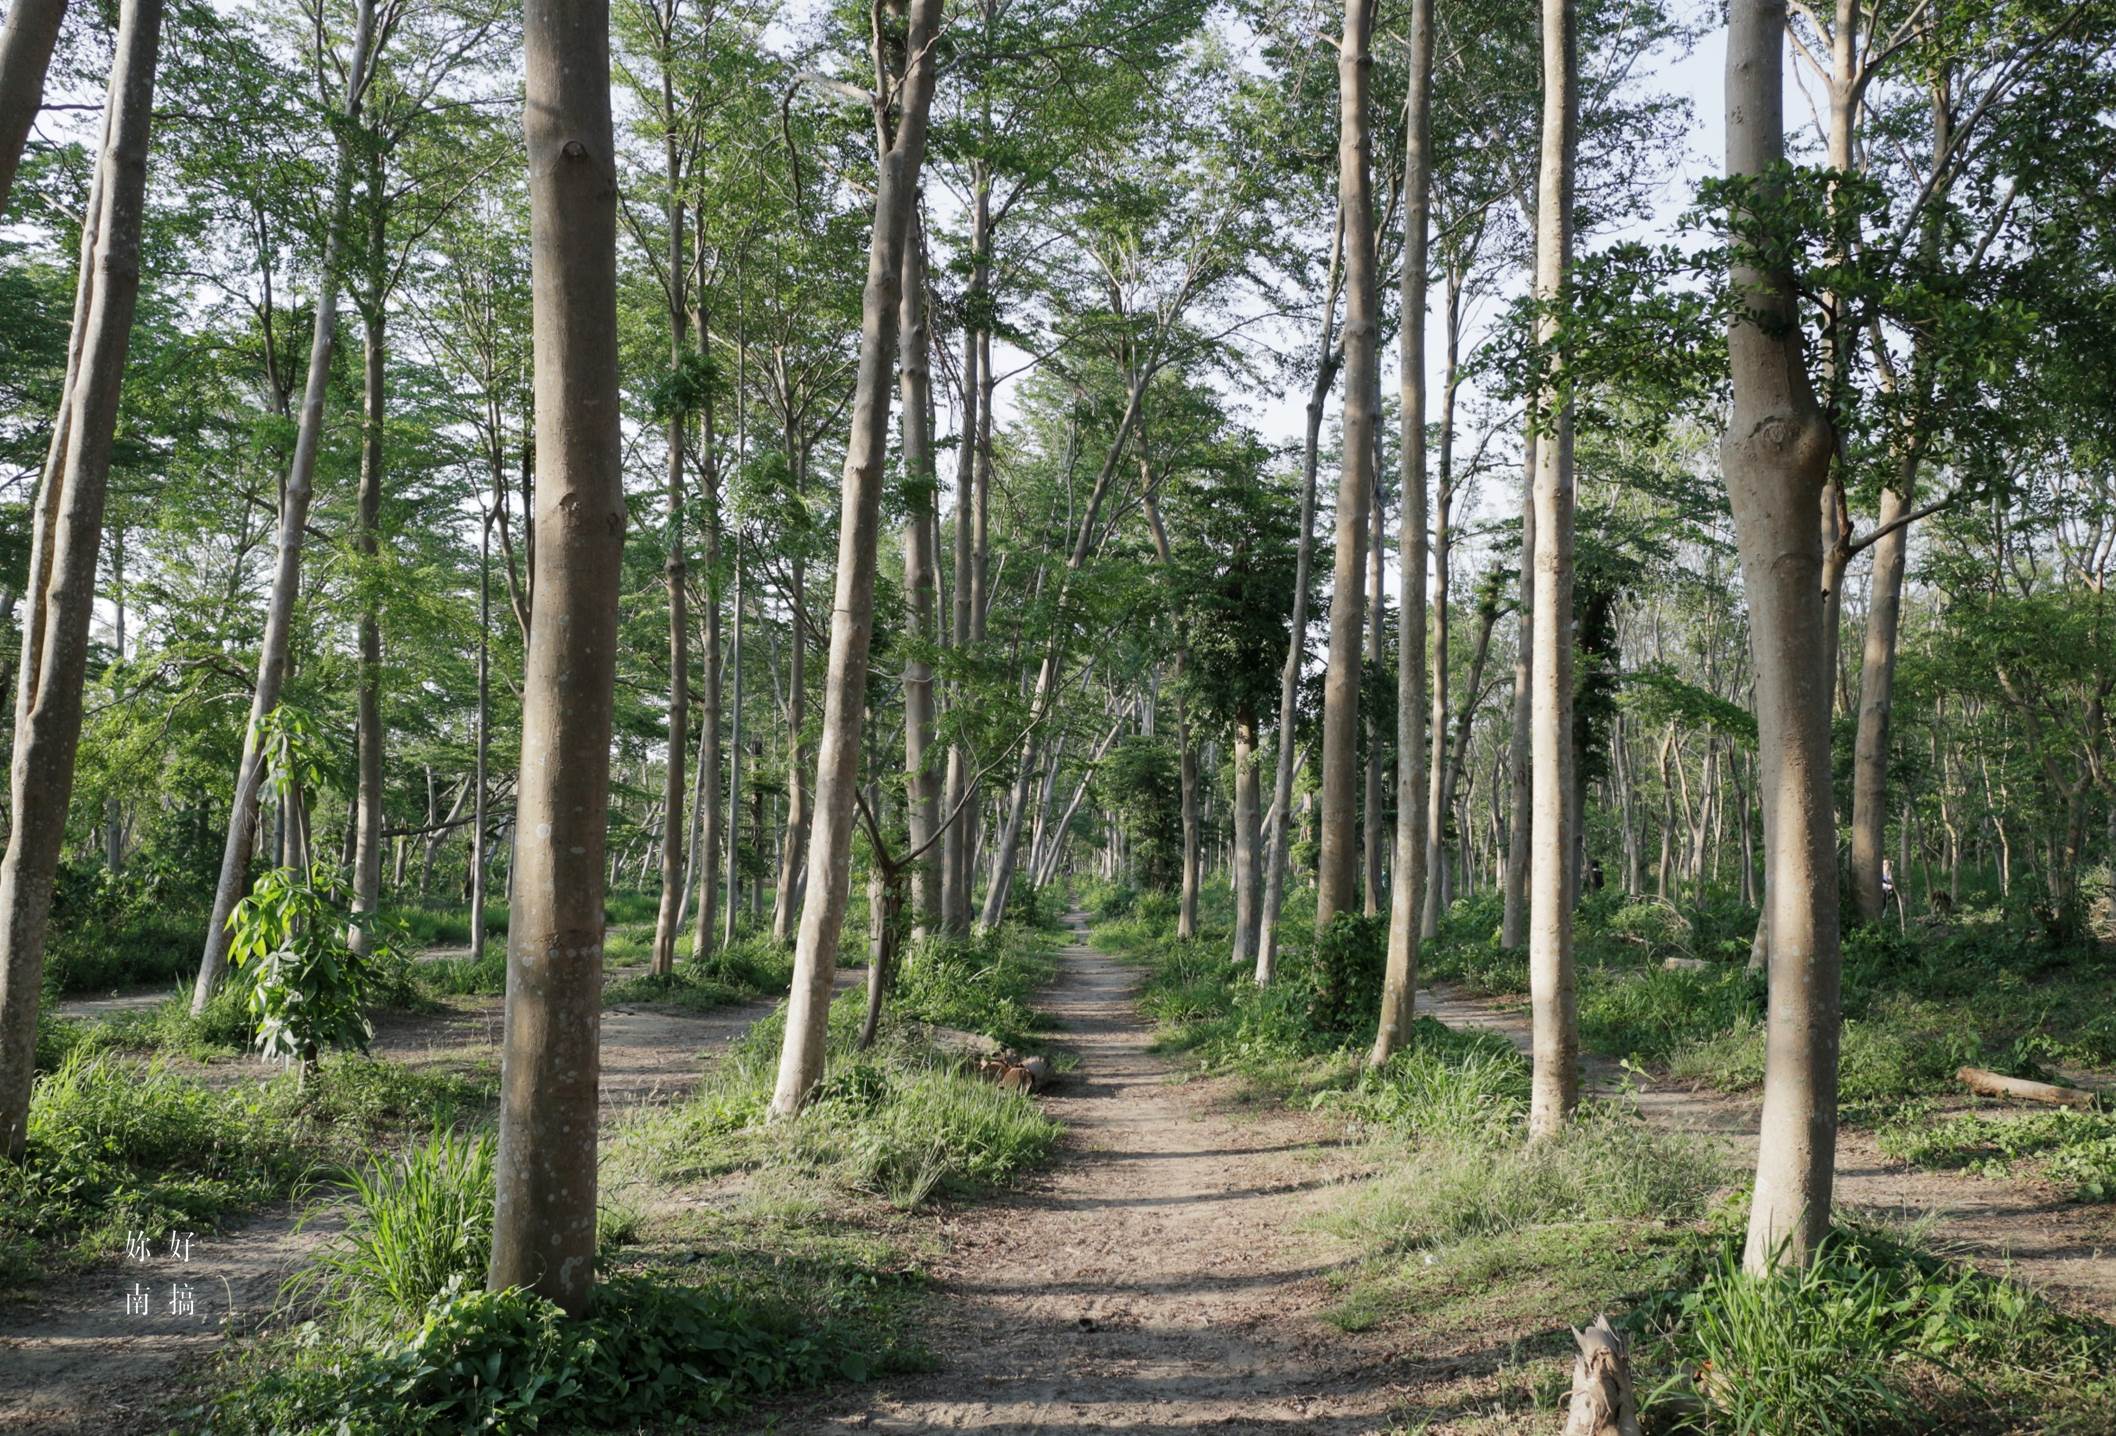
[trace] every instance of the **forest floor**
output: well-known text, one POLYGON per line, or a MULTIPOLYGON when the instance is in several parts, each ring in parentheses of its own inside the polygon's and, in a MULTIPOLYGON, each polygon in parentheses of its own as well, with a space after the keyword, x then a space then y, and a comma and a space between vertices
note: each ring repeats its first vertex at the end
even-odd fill
POLYGON ((941 1358, 938 1371, 837 1392, 781 1411, 777 1430, 789 1432, 970 1430, 993 1433, 1105 1430, 1350 1433, 1383 1430, 1400 1399, 1385 1351, 1322 1320, 1332 1298, 1327 1275, 1355 1252, 1311 1226, 1345 1184, 1365 1174, 1361 1152, 1336 1140, 1333 1124, 1304 1113, 1244 1105, 1232 1081, 1183 1081, 1180 1067, 1152 1051, 1153 1027, 1133 1005, 1139 971, 1078 942, 1061 949, 1059 977, 1037 1003, 1080 1066, 1053 1087, 1045 1105, 1067 1128, 1058 1160, 1005 1196, 955 1212, 943 1226, 947 1249, 935 1268, 940 1298, 926 1339, 941 1358))
MULTIPOLYGON (((1928 1228, 1940 1248, 2038 1289, 2067 1309, 2116 1323, 2116 1207, 2073 1202, 2054 1186, 2022 1178, 1990 1178, 1967 1172, 1922 1170, 1887 1158, 1870 1130, 1847 1125, 1839 1130, 1835 1192, 1837 1203, 1892 1224, 1928 1228)), ((1589 1055, 1582 1061, 1589 1091, 1604 1097, 1628 1094, 1647 1120, 1725 1141, 1742 1170, 1752 1170, 1757 1151, 1760 1098, 1732 1095, 1640 1074, 1604 1057, 1589 1055)), ((1418 994, 1417 1010, 1452 1027, 1492 1031, 1508 1038, 1524 1055, 1532 1049, 1526 1000, 1482 997, 1443 986, 1418 994)))
MULTIPOLYGON (((282 1204, 257 1213, 223 1232, 200 1232, 185 1263, 157 1249, 145 1265, 104 1266, 46 1281, 21 1299, 0 1306, 0 1432, 58 1433, 82 1430, 155 1429, 151 1419, 179 1392, 181 1369, 211 1355, 228 1335, 246 1331, 271 1310, 283 1282, 327 1241, 336 1227, 328 1218, 303 1224, 299 1206, 282 1204), (170 1315, 171 1295, 179 1283, 190 1286, 195 1308, 187 1317, 170 1315), (137 1284, 146 1288, 152 1307, 146 1316, 128 1313, 124 1300, 137 1284)), ((700 1055, 720 1049, 779 1004, 774 997, 705 1013, 640 1004, 609 1007, 602 1014, 603 1121, 639 1104, 674 1101, 689 1091, 704 1070, 700 1055)), ((443 1013, 385 1014, 379 1019, 371 1054, 419 1070, 497 1071, 501 999, 453 998, 443 1013)), ((231 1057, 207 1065, 176 1058, 169 1065, 196 1073, 210 1085, 230 1085, 261 1070, 255 1058, 231 1057)), ((67 1001, 59 1007, 64 1016, 92 1016, 126 1011, 125 997, 67 1001)), ((841 986, 863 980, 864 972, 840 973, 841 986)), ((158 989, 148 1004, 167 997, 158 989)))

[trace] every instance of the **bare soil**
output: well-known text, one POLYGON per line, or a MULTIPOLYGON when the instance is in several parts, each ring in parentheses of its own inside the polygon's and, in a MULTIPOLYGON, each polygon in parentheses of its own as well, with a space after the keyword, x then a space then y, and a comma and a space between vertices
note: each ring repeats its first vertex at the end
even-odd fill
POLYGON ((1325 1124, 1302 1113, 1241 1108, 1229 1082, 1182 1082, 1173 1064, 1149 1050, 1151 1031, 1131 1002, 1135 973, 1083 945, 1065 947, 1059 980, 1039 1001, 1080 1063, 1047 1100, 1068 1130, 1059 1161, 1010 1197, 960 1212, 945 1223, 937 1323, 927 1337, 943 1363, 937 1372, 843 1392, 816 1406, 783 1413, 777 1429, 791 1432, 968 1430, 983 1433, 1113 1430, 1134 1432, 1349 1433, 1383 1430, 1399 1400, 1385 1352, 1322 1323, 1330 1272, 1353 1253, 1304 1225, 1364 1171, 1360 1153, 1336 1143, 1325 1124))

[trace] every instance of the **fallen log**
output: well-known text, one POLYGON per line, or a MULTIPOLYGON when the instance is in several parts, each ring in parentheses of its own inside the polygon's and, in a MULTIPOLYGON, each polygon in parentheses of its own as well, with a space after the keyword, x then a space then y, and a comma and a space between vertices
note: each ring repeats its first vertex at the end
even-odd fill
POLYGON ((2090 1091, 2008 1076, 1982 1068, 1963 1066, 1957 1072, 1957 1079, 1973 1091, 1986 1096, 2010 1098, 2081 1108, 2092 1106, 2096 1095, 2090 1091))
POLYGON ((1714 965, 1708 961, 1694 958, 1670 957, 1663 960, 1662 967, 1667 970, 1684 971, 1707 971, 1714 965))
POLYGON ((1573 1371, 1573 1382, 1563 1436, 1641 1436, 1636 1396, 1628 1366, 1628 1356, 1622 1339, 1603 1314, 1588 1329, 1572 1331, 1579 1349, 1573 1371))

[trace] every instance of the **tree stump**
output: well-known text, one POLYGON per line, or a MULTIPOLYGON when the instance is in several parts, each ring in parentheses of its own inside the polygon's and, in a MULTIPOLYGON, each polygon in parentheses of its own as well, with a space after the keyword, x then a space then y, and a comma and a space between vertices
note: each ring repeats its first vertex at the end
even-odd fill
POLYGON ((1573 1384, 1563 1436, 1642 1436, 1625 1344, 1603 1314, 1586 1330, 1572 1332, 1580 1350, 1573 1369, 1573 1384))

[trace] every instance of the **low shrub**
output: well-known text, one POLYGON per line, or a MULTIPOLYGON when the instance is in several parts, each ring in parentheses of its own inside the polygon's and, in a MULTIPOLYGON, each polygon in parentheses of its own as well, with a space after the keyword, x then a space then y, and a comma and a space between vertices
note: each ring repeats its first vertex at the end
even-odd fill
POLYGON ((459 1283, 435 1298, 413 1328, 396 1337, 348 1353, 333 1334, 312 1323, 208 1407, 190 1414, 203 1432, 234 1436, 287 1431, 332 1431, 354 1436, 532 1430, 550 1423, 569 1429, 636 1429, 642 1421, 725 1419, 759 1397, 837 1380, 861 1380, 896 1363, 894 1346, 870 1325, 757 1297, 736 1287, 694 1287, 622 1275, 599 1287, 591 1314, 572 1319, 554 1304, 519 1289, 492 1293, 459 1283))
POLYGON ((869 1051, 855 1051, 865 993, 852 989, 831 1005, 827 1075, 800 1115, 790 1121, 766 1122, 784 1027, 784 1010, 761 1020, 720 1057, 685 1102, 628 1118, 611 1147, 610 1164, 619 1183, 638 1176, 668 1182, 766 1166, 831 1187, 869 1191, 909 1208, 938 1192, 963 1193, 1006 1184, 1048 1157, 1062 1129, 1026 1095, 998 1088, 966 1069, 960 1058, 927 1046, 899 1019, 892 1016, 869 1051))
POLYGON ((308 1156, 269 1120, 258 1088, 216 1093, 171 1073, 158 1063, 143 1066, 111 1055, 76 1051, 36 1083, 32 1093, 23 1161, 0 1164, 0 1285, 31 1279, 47 1266, 76 1264, 122 1250, 128 1234, 144 1232, 156 1239, 173 1228, 210 1228, 223 1213, 286 1192, 299 1177, 308 1156))
POLYGON ((1867 1231, 1838 1229, 1804 1270, 1783 1269, 1758 1278, 1742 1271, 1733 1237, 1697 1286, 1642 1306, 1629 1321, 1661 1342, 1657 1358, 1673 1370, 1646 1403, 1671 1416, 1675 1430, 1781 1436, 1861 1436, 1865 1433, 2072 1431, 2102 1430, 2115 1390, 2116 1333, 2105 1325, 2066 1316, 2027 1291, 1867 1231))

